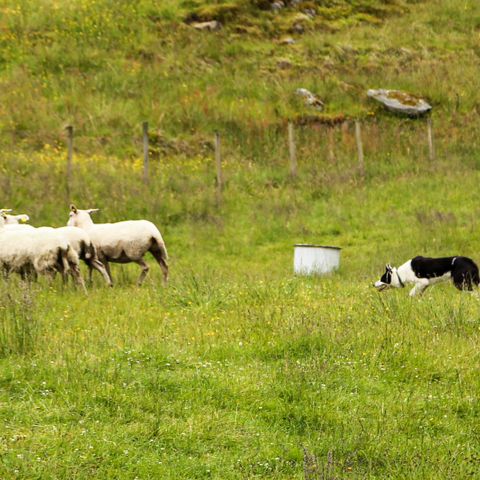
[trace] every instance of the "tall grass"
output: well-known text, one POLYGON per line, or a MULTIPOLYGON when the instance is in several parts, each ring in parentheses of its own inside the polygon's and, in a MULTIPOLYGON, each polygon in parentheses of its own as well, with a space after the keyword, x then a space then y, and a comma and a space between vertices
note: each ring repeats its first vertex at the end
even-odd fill
POLYGON ((4 357, 17 354, 21 355, 32 354, 35 350, 39 324, 35 309, 34 297, 32 290, 28 285, 21 283, 19 287, 12 285, 7 285, 2 282, 0 289, 0 356, 4 357))

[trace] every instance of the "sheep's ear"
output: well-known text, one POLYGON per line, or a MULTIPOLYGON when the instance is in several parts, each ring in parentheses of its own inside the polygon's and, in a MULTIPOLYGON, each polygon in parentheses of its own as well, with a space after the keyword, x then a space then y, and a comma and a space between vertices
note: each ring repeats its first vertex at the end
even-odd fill
POLYGON ((98 212, 100 209, 96 208, 97 209, 89 209, 86 211, 90 214, 98 212))
POLYGON ((8 212, 12 212, 12 209, 0 209, 0 213, 3 214, 8 212))
POLYGON ((70 209, 73 213, 77 213, 77 209, 75 205, 73 204, 70 205, 70 209))
POLYGON ((28 215, 26 214, 20 214, 22 215, 18 215, 17 217, 20 221, 22 223, 27 223, 30 219, 28 215))

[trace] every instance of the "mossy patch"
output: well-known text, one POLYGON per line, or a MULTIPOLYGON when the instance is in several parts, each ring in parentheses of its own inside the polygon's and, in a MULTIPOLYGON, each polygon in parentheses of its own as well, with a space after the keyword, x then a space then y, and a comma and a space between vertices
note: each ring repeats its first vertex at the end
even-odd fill
POLYGON ((313 28, 314 24, 311 18, 307 15, 302 13, 296 12, 291 12, 286 14, 277 16, 277 18, 273 21, 277 31, 283 34, 288 33, 300 33, 306 30, 313 28))
POLYGON ((288 4, 275 15, 271 12, 273 0, 232 0, 218 3, 211 0, 187 0, 182 3, 182 7, 186 13, 185 18, 186 22, 215 20, 240 26, 253 20, 262 20, 263 32, 268 35, 276 32, 301 33, 307 30, 332 30, 360 23, 380 24, 388 16, 404 14, 408 7, 402 2, 394 0, 387 2, 375 2, 371 0, 338 0, 334 2, 326 2, 319 0, 306 0, 294 5, 288 4))
POLYGON ((214 20, 222 22, 226 22, 232 19, 241 12, 241 6, 237 3, 232 2, 228 3, 215 5, 203 5, 192 10, 186 17, 186 22, 201 21, 212 21, 214 20))
POLYGON ((394 90, 390 90, 387 95, 387 98, 395 100, 397 100, 402 104, 408 106, 417 106, 419 103, 421 99, 418 97, 412 94, 400 91, 394 90))

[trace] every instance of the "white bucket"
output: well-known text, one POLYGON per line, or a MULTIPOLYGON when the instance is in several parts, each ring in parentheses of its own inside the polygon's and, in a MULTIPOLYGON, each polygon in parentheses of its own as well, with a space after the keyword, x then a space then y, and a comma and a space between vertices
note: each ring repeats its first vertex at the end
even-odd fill
POLYGON ((340 248, 338 247, 303 244, 296 244, 294 247, 294 273, 300 275, 322 275, 333 271, 339 268, 340 262, 340 248))

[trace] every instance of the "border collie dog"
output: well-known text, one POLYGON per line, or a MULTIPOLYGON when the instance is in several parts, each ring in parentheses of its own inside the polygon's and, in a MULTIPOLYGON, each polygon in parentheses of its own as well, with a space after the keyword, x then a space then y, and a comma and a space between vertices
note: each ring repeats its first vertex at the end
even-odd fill
POLYGON ((478 286, 480 282, 479 270, 478 267, 472 259, 460 256, 456 257, 432 258, 417 256, 397 268, 386 265, 386 270, 379 281, 375 282, 375 287, 380 291, 390 287, 403 288, 408 283, 413 283, 414 285, 410 292, 410 296, 415 296, 422 293, 431 285, 451 279, 457 289, 472 291, 474 285, 478 286))

